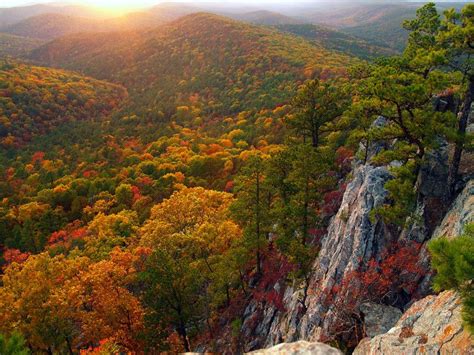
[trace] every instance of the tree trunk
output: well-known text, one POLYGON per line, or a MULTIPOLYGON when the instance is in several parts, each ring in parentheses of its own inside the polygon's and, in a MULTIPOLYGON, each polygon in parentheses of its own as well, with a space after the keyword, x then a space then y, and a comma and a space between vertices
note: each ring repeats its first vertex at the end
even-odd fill
POLYGON ((474 96, 474 77, 469 78, 469 83, 462 106, 461 112, 459 113, 458 132, 460 136, 456 144, 452 162, 451 165, 449 177, 449 181, 451 192, 452 194, 454 192, 454 188, 457 181, 460 163, 464 146, 464 141, 469 117, 474 96))
POLYGON ((181 337, 185 352, 190 352, 190 345, 188 340, 186 328, 183 321, 181 319, 180 322, 178 329, 178 332, 181 337))
POLYGON ((227 308, 230 304, 230 295, 229 284, 226 283, 225 289, 226 293, 226 302, 227 308))
POLYGON ((318 128, 313 128, 312 135, 312 144, 313 148, 317 148, 319 144, 319 132, 318 128))
POLYGON ((305 185, 305 189, 303 217, 303 230, 302 241, 302 245, 305 245, 308 236, 309 222, 309 178, 306 178, 305 185))
POLYGON ((70 337, 66 337, 66 342, 68 349, 70 355, 73 355, 74 353, 72 347, 71 342, 69 338, 70 337))

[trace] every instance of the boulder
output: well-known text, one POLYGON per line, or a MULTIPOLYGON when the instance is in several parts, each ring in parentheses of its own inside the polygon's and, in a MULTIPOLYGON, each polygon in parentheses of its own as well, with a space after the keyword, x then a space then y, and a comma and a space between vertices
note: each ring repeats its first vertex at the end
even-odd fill
POLYGON ((389 306, 379 304, 371 302, 368 302, 361 304, 359 308, 363 316, 365 332, 368 337, 373 337, 377 335, 385 333, 395 325, 402 315, 402 311, 397 308, 389 306))
POLYGON ((322 343, 316 342, 299 341, 292 343, 283 343, 267 349, 258 350, 246 354, 253 354, 257 355, 262 354, 289 355, 342 355, 342 352, 337 349, 322 343))
POLYGON ((412 354, 474 354, 473 337, 463 328, 461 318, 461 303, 457 294, 452 291, 446 291, 436 296, 432 295, 424 298, 414 303, 403 315, 393 328, 386 333, 362 340, 355 350, 355 355, 412 354))

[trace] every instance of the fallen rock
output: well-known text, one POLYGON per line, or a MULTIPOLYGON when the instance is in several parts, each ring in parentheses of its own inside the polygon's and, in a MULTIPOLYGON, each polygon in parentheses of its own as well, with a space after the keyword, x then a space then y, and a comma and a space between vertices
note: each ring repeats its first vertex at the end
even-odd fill
POLYGON ((293 343, 283 343, 267 349, 257 350, 246 354, 269 354, 292 355, 342 355, 342 352, 337 349, 325 344, 317 342, 298 341, 293 343))
POLYGON ((461 312, 461 303, 457 294, 452 291, 446 291, 436 296, 428 296, 414 303, 403 315, 393 328, 384 334, 378 335, 371 339, 367 338, 363 339, 354 351, 354 355, 366 355, 401 354, 405 355, 416 354, 474 354, 473 337, 462 327, 461 312))
POLYGON ((400 309, 393 307, 379 304, 371 302, 361 304, 359 308, 364 317, 364 325, 365 331, 368 337, 373 337, 377 335, 385 333, 393 327, 401 317, 402 313, 400 309))

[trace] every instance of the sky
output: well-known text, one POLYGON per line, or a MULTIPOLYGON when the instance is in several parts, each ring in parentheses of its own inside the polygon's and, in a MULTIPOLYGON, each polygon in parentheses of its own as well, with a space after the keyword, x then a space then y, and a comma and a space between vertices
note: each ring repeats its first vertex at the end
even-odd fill
MULTIPOLYGON (((266 5, 270 4, 279 5, 315 4, 319 2, 325 2, 325 3, 337 1, 351 2, 362 1, 365 0, 65 0, 60 3, 69 3, 89 5, 93 5, 99 7, 107 6, 108 7, 122 7, 126 6, 132 8, 137 8, 155 5, 161 2, 182 2, 199 4, 200 3, 209 3, 211 2, 223 4, 241 4, 258 6, 259 5, 266 5)), ((0 8, 5 7, 23 6, 41 3, 55 3, 51 0, 0 0, 0 8)), ((373 2, 385 2, 388 0, 367 0, 373 2)), ((438 2, 446 2, 451 0, 438 0, 438 2)), ((468 0, 454 0, 452 1, 463 2, 468 0)), ((404 0, 407 1, 416 1, 414 0, 404 0)))
MULTIPOLYGON (((319 0, 219 0, 164 0, 166 1, 155 0, 81 0, 69 1, 69 3, 92 5, 96 5, 99 6, 105 2, 107 2, 111 5, 113 4, 122 5, 126 3, 129 4, 134 4, 137 6, 149 6, 157 4, 161 2, 171 2, 202 3, 210 2, 236 4, 251 4, 256 5, 263 4, 276 4, 311 3, 315 3, 319 0)), ((0 0, 0 7, 8 7, 23 6, 41 3, 54 3, 52 0, 40 0, 36 1, 28 0, 0 0)))

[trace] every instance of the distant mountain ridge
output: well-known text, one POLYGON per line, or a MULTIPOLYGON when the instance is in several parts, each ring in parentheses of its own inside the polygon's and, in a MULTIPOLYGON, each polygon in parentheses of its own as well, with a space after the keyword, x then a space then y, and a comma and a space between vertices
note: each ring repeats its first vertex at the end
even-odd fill
POLYGON ((44 43, 44 41, 37 39, 28 38, 12 35, 0 32, 0 58, 7 56, 18 57, 22 57, 26 56, 30 52, 44 43))
POLYGON ((276 28, 281 31, 291 33, 302 37, 313 42, 320 44, 326 48, 339 51, 362 58, 368 59, 380 56, 386 56, 396 54, 396 51, 388 48, 372 44, 367 41, 345 33, 340 31, 333 30, 327 27, 318 25, 306 24, 295 25, 287 24, 277 25, 276 28))
POLYGON ((206 13, 199 13, 186 16, 154 30, 96 34, 92 35, 78 34, 64 37, 48 43, 33 52, 32 59, 46 64, 80 71, 89 75, 122 83, 128 87, 131 95, 135 95, 142 108, 155 107, 156 111, 163 110, 173 110, 178 106, 187 103, 192 95, 199 92, 199 100, 205 102, 210 113, 223 113, 238 112, 246 107, 272 107, 289 99, 289 94, 299 82, 314 75, 329 76, 333 72, 343 72, 355 59, 343 54, 328 50, 318 44, 312 44, 301 38, 281 33, 273 29, 250 25, 224 17, 206 13))
POLYGON ((280 13, 266 10, 261 10, 247 13, 232 15, 228 15, 235 19, 251 23, 265 25, 277 25, 290 24, 294 25, 307 23, 305 21, 292 17, 281 14, 280 13))

